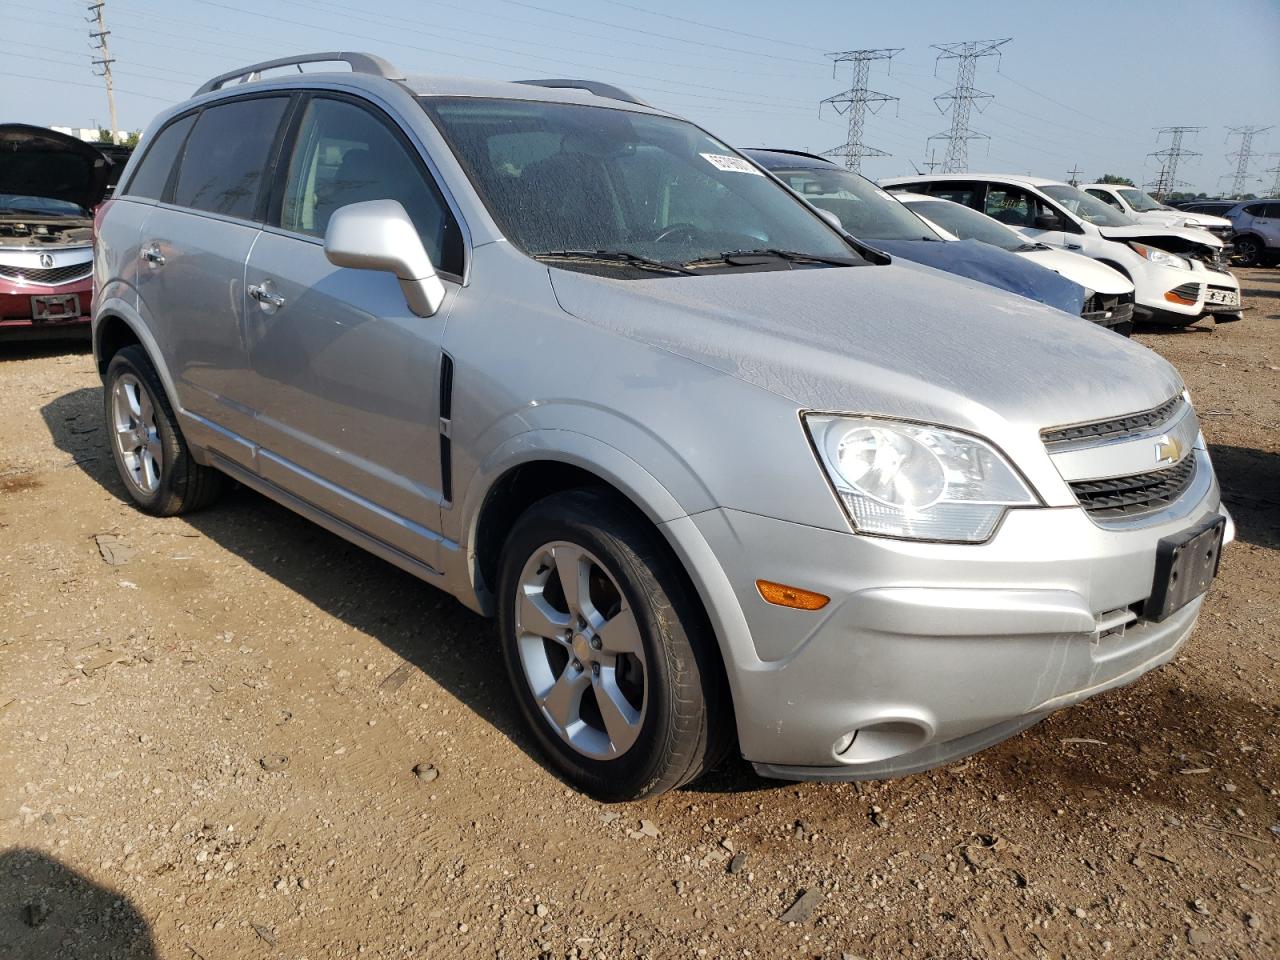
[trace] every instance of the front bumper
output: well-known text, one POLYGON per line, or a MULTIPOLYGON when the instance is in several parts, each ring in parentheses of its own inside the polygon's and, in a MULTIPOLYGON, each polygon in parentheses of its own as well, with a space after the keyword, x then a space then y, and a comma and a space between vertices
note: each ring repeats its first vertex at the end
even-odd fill
POLYGON ((63 285, 20 284, 0 279, 0 340, 40 339, 62 335, 88 335, 90 321, 91 279, 86 278, 82 281, 63 285), (36 319, 33 315, 33 297, 48 296, 61 297, 68 295, 78 296, 79 314, 74 316, 36 319))
POLYGON ((1149 276, 1137 291, 1135 310, 1136 319, 1146 322, 1183 324, 1207 316, 1232 316, 1238 320, 1241 310, 1241 303, 1239 283, 1232 273, 1208 269, 1198 261, 1193 261, 1190 271, 1155 266, 1148 270, 1149 276), (1234 295, 1234 303, 1226 304, 1212 302, 1214 292, 1229 296, 1234 295))
POLYGON ((898 775, 942 764, 1000 741, 1055 710, 1133 680, 1173 657, 1194 626, 1202 600, 1197 599, 1158 624, 1141 620, 1141 603, 1152 593, 1157 543, 1221 512, 1217 484, 1210 478, 1176 517, 1126 531, 1101 528, 1077 507, 1013 510, 990 542, 980 545, 928 544, 838 533, 729 510, 712 510, 691 518, 723 567, 752 638, 756 655, 729 664, 742 753, 765 775, 796 779, 864 779, 898 775), (833 601, 820 611, 806 612, 770 605, 755 591, 755 579, 775 580, 827 594, 833 601))

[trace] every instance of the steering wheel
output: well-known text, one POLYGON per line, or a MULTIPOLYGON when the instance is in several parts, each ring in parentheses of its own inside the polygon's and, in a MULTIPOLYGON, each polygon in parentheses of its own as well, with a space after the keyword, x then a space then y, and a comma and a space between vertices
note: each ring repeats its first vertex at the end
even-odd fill
POLYGON ((665 242, 673 238, 682 234, 690 237, 699 232, 697 227, 694 224, 686 222, 679 222, 670 225, 662 230, 653 238, 653 242, 665 242))

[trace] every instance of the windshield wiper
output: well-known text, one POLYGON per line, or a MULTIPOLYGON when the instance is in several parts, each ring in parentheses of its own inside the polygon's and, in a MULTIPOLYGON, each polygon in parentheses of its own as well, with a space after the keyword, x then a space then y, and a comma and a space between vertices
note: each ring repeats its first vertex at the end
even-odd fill
POLYGON ((732 266, 753 264, 750 258, 768 257, 798 263, 820 263, 835 266, 851 266, 859 262, 853 257, 835 257, 774 248, 759 248, 728 251, 713 256, 686 261, 684 267, 720 263, 725 263, 732 266))
POLYGON ((587 262, 618 263, 652 271, 688 275, 697 275, 692 271, 678 264, 660 261, 626 251, 591 250, 560 250, 534 254, 535 259, 574 260, 587 262))

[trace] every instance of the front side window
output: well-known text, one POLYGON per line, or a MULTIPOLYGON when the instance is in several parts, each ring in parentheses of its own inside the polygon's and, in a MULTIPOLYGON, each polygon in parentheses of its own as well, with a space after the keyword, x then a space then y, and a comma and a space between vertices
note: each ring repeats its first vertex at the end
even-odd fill
POLYGON ((311 99, 304 112, 289 164, 280 217, 281 228, 322 238, 333 213, 344 205, 371 200, 394 199, 400 202, 415 226, 432 261, 440 271, 461 276, 463 255, 459 228, 430 176, 388 124, 362 106, 343 100, 318 97, 311 99))
POLYGON ((184 207, 246 219, 254 218, 262 185, 269 179, 269 158, 288 99, 282 96, 256 98, 217 104, 201 111, 183 152, 173 202, 184 207))
POLYGON ((1123 204, 1112 194, 1108 191, 1097 189, 1089 189, 1085 191, 1091 196, 1114 208, 1123 212, 1124 210, 1123 204))
POLYGON ((935 233, 906 207, 871 182, 854 173, 833 166, 829 168, 773 169, 775 175, 809 202, 838 216, 844 229, 855 237, 866 240, 899 240, 940 239, 935 233))
POLYGON ((682 272, 731 253, 772 250, 805 255, 848 264, 860 262, 848 244, 801 201, 727 146, 685 121, 618 109, 564 103, 476 98, 423 98, 422 104, 445 137, 478 194, 507 238, 525 253, 571 269, 583 269, 563 254, 593 254, 595 273, 610 254, 620 270, 634 269, 638 259, 677 266, 682 272))
POLYGON ((144 154, 124 194, 157 200, 161 199, 179 151, 196 119, 196 114, 190 114, 171 123, 159 132, 144 154))
POLYGON ((1068 212, 1080 219, 1098 226, 1108 226, 1117 227, 1133 225, 1134 221, 1126 215, 1120 213, 1083 191, 1065 184, 1041 186, 1043 193, 1059 204, 1068 212))

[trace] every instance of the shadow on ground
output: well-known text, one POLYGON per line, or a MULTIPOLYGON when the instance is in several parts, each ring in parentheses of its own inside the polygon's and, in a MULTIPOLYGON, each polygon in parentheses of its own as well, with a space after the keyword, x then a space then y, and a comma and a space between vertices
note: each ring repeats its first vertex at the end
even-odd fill
POLYGON ((1230 445, 1212 444, 1210 452, 1222 491, 1222 495, 1236 522, 1237 537, 1240 541, 1280 550, 1280 453, 1230 445))
POLYGON ((21 848, 0 853, 0 957, 28 960, 154 960, 158 956, 148 924, 128 898, 118 892, 96 884, 72 868, 40 852, 21 848))
POLYGON ((0 363, 19 361, 52 356, 89 354, 92 348, 87 328, 80 330, 76 330, 73 335, 63 335, 52 339, 32 340, 6 340, 0 337, 0 363))

